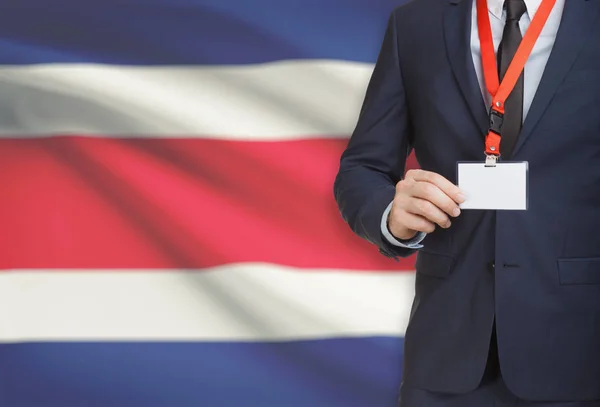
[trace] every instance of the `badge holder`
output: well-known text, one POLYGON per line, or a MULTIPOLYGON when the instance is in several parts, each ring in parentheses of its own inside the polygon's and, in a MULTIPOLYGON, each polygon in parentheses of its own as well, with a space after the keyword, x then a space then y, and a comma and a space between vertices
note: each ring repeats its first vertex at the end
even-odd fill
POLYGON ((528 162, 524 161, 520 162, 497 162, 492 165, 482 162, 457 162, 457 183, 459 187, 466 195, 466 200, 458 206, 463 210, 473 209, 478 210, 527 210, 529 201, 528 196, 528 162))
POLYGON ((467 199, 459 208, 464 209, 495 210, 528 210, 528 162, 499 162, 500 131, 503 120, 503 113, 492 109, 490 115, 490 126, 488 135, 486 139, 486 157, 485 162, 457 162, 458 186, 465 192, 467 199))

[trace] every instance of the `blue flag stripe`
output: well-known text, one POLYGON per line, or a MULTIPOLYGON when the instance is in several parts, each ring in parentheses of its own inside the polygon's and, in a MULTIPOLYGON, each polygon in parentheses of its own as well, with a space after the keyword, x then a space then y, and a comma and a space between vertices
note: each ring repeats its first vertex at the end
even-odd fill
POLYGON ((234 407, 243 405, 267 407, 329 407, 333 406, 360 407, 393 406, 396 402, 402 361, 401 351, 403 342, 402 338, 378 337, 372 338, 337 339, 275 343, 71 343, 33 343, 0 345, 0 374, 3 378, 3 387, 0 391, 0 401, 7 406, 80 407, 120 407, 187 406, 234 407))
POLYGON ((333 0, 297 1, 248 0, 208 1, 188 0, 112 1, 82 2, 78 0, 62 0, 58 2, 25 1, 5 6, 0 14, 0 64, 13 65, 47 63, 94 63, 132 65, 213 65, 261 63, 287 59, 335 59, 374 63, 390 11, 399 4, 398 0, 366 0, 344 1, 333 0))

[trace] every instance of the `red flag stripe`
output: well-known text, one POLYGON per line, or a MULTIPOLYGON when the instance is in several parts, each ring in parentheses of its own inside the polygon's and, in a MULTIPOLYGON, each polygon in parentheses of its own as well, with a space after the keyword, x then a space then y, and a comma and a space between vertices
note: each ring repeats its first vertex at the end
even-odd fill
POLYGON ((207 139, 111 139, 71 136, 45 138, 0 140, 0 181, 4 195, 0 201, 1 243, 0 269, 34 268, 134 268, 155 269, 202 268, 241 262, 266 262, 305 268, 313 267, 364 270, 413 270, 413 259, 396 262, 380 255, 375 247, 353 235, 338 213, 332 194, 332 184, 346 140, 320 139, 277 142, 250 142, 207 139))

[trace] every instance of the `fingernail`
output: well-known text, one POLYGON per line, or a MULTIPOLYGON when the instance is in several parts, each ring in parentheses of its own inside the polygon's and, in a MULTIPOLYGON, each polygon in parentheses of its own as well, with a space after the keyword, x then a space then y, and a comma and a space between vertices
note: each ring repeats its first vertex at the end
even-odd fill
POLYGON ((463 194, 461 193, 456 196, 456 197, 458 201, 458 203, 462 203, 465 202, 466 198, 467 197, 463 194))
POLYGON ((448 228, 451 226, 451 222, 449 220, 445 225, 445 226, 443 227, 448 228))
POLYGON ((453 211, 453 215, 456 217, 458 217, 459 216, 461 212, 459 208, 455 208, 453 211))

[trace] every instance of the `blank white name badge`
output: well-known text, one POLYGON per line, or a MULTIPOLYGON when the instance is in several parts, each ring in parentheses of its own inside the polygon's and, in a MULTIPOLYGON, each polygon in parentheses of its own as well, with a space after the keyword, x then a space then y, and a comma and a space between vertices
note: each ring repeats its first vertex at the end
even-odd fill
POLYGON ((483 163, 458 163, 458 187, 466 193, 466 201, 460 205, 460 209, 509 210, 527 210, 528 192, 528 162, 500 162, 492 166, 487 166, 483 163))

